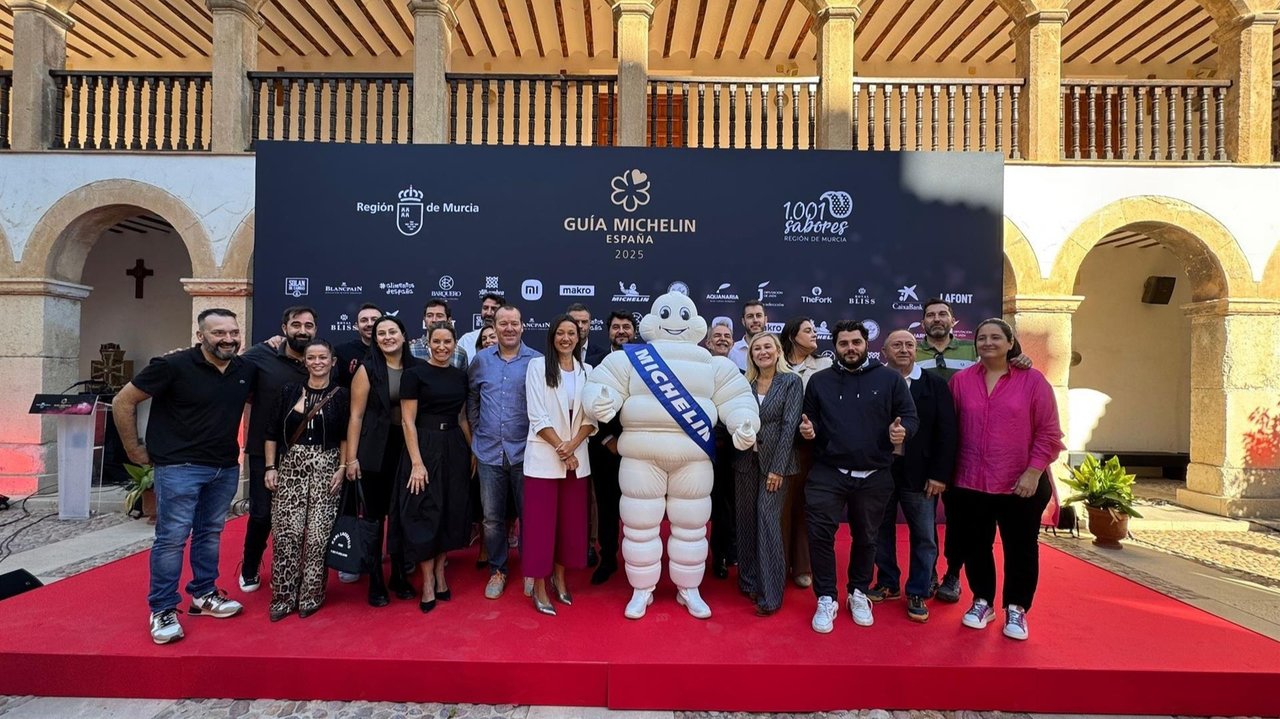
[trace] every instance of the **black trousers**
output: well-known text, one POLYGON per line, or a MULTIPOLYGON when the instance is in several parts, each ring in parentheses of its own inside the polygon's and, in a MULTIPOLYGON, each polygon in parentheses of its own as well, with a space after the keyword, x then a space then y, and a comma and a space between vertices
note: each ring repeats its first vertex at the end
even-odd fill
POLYGON ((730 442, 726 442, 724 446, 718 446, 716 450, 716 458, 713 464, 713 486, 711 495, 712 505, 710 543, 710 549, 713 560, 733 563, 737 561, 736 536, 737 508, 735 498, 736 477, 734 467, 737 452, 730 442))
MULTIPOLYGON (((951 517, 953 512, 952 499, 952 492, 949 490, 942 493, 941 497, 946 516, 946 529, 941 545, 942 553, 946 561, 945 574, 959 577, 964 563, 961 542, 952 538, 955 534, 952 530, 951 517)), ((935 524, 934 538, 936 544, 938 540, 937 525, 935 524)))
POLYGON ((251 577, 259 574, 261 562, 272 529, 271 516, 272 494, 265 486, 265 456, 249 454, 248 459, 249 481, 249 517, 246 528, 243 557, 242 576, 251 577))
POLYGON ((610 451, 598 442, 591 441, 588 447, 591 466, 591 481, 595 492, 600 560, 602 565, 617 567, 620 544, 620 503, 621 495, 618 477, 621 457, 610 451))
POLYGON ((366 505, 366 518, 378 520, 384 519, 388 514, 391 506, 392 486, 395 481, 400 462, 405 450, 403 430, 398 426, 392 426, 389 430, 381 465, 376 467, 361 467, 361 487, 366 505))
POLYGON ((844 519, 847 506, 852 538, 848 590, 867 592, 873 575, 878 534, 887 504, 894 491, 894 481, 888 468, 881 469, 864 478, 850 476, 822 463, 815 463, 805 483, 805 514, 814 592, 818 597, 825 596, 838 599, 834 545, 836 532, 844 519))
POLYGON ((1038 538, 1041 516, 1052 496, 1052 488, 1046 475, 1042 475, 1036 492, 1032 497, 1023 498, 1010 494, 992 494, 954 487, 946 492, 952 495, 947 536, 954 535, 961 548, 966 575, 975 599, 984 599, 994 605, 996 575, 993 548, 996 531, 1000 534, 1004 559, 1004 581, 1001 606, 1017 605, 1028 611, 1031 607, 1038 581, 1039 565, 1038 538))

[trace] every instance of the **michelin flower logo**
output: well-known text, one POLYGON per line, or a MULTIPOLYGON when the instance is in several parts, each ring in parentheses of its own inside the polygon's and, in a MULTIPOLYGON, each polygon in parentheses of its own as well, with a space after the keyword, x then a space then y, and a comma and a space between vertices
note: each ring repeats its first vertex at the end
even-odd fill
POLYGON ((634 212, 640 207, 648 204, 650 197, 649 191, 650 183, 647 175, 638 169, 632 169, 619 176, 613 178, 611 183, 612 191, 610 199, 613 204, 620 206, 628 213, 634 212))

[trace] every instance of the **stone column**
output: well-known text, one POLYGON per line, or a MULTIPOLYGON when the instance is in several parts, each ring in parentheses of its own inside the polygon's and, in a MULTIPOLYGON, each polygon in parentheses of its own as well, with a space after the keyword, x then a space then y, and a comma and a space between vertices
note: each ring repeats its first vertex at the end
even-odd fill
POLYGON ((1244 16, 1219 29, 1213 37, 1219 48, 1219 74, 1233 83, 1226 93, 1225 114, 1225 143, 1228 156, 1235 163, 1260 165, 1269 163, 1271 158, 1273 32, 1280 17, 1278 10, 1244 16))
POLYGON ((80 321, 81 302, 90 294, 91 287, 45 278, 0 279, 0 313, 7 318, 0 328, 0 376, 5 378, 5 392, 0 393, 0 495, 24 494, 56 486, 57 458, 55 421, 27 414, 35 393, 61 393, 79 379, 80 321))
POLYGON ((1061 154, 1060 118, 1062 113, 1061 100, 1061 40, 1062 28, 1068 17, 1067 9, 1046 9, 1029 14, 1017 24, 1011 34, 1016 50, 1017 75, 1027 81, 1022 90, 1019 135, 1020 152, 1023 159, 1040 162, 1058 162, 1061 154))
POLYGON ((258 12, 262 0, 206 0, 213 19, 212 99, 211 109, 212 127, 212 151, 220 153, 238 153, 247 151, 252 135, 252 85, 246 74, 257 68, 257 33, 263 22, 258 12))
POLYGON ((415 36, 414 45, 413 124, 413 142, 420 144, 446 144, 449 140, 449 94, 446 76, 452 47, 453 30, 457 24, 457 18, 451 4, 446 0, 410 0, 409 6, 414 19, 415 36))
POLYGON ((1280 301, 1267 299, 1223 299, 1189 304, 1183 307, 1191 322, 1191 437, 1187 487, 1178 491, 1178 502, 1199 510, 1232 517, 1280 517, 1280 359, 1275 338, 1280 336, 1280 301))
POLYGON ((855 55, 855 29, 862 10, 857 7, 827 7, 818 9, 815 26, 817 41, 817 62, 819 74, 816 127, 816 147, 823 149, 852 149, 853 84, 855 55))
POLYGON ((252 335, 252 318, 251 314, 252 280, 247 279, 195 278, 181 278, 184 290, 192 297, 192 334, 191 339, 194 343, 194 333, 196 329, 196 318, 202 311, 212 308, 221 308, 228 309, 236 313, 242 333, 243 340, 247 345, 252 335))
POLYGON ((648 89, 649 32, 654 9, 653 0, 610 0, 612 4, 618 53, 617 112, 617 144, 621 146, 644 146, 646 142, 646 100, 648 89))
POLYGON ((66 33, 75 22, 63 10, 44 0, 12 0, 10 4, 14 19, 13 83, 11 93, 11 145, 14 150, 28 151, 48 149, 55 134, 61 130, 53 127, 54 110, 61 96, 49 71, 66 69, 66 33))
MULTIPOLYGON (((1069 408, 1068 395, 1070 366, 1072 354, 1072 317, 1085 297, 1069 295, 1018 295, 1004 301, 1004 314, 1013 326, 1024 351, 1033 361, 1033 366, 1041 372, 1053 387, 1064 439, 1069 425, 1069 408)), ((1053 475, 1058 478, 1065 476, 1065 454, 1058 463, 1053 475)))

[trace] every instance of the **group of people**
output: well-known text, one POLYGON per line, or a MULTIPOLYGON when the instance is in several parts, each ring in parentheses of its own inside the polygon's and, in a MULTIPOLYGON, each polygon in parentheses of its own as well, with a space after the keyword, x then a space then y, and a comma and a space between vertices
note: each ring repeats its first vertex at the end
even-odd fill
MULTIPOLYGON (((250 510, 238 580, 244 593, 260 589, 266 540, 273 538, 270 619, 313 615, 325 602, 327 540, 338 513, 357 506, 370 531, 367 599, 374 607, 416 597, 424 614, 451 599, 447 555, 480 537, 487 599, 500 599, 511 576, 509 530, 517 522, 523 590, 537 612, 549 615, 574 602, 564 570, 594 565, 591 584, 603 584, 619 569, 620 531, 633 553, 657 538, 658 511, 651 533, 620 521, 620 506, 640 507, 620 490, 626 423, 604 392, 583 394, 607 369, 616 373, 639 331, 631 312, 615 311, 606 320, 608 343, 589 339, 590 311, 577 303, 552 320, 539 352, 525 343, 521 311, 497 294, 482 297, 482 327, 459 337, 447 302, 432 299, 424 309, 422 336, 411 339, 402 321, 367 303, 356 312, 356 338, 336 346, 318 336, 316 311, 299 305, 283 312, 280 337, 243 349, 235 313, 215 308, 198 316, 197 346, 154 359, 114 400, 115 419, 131 462, 155 465, 158 507, 149 596, 151 637, 161 645, 184 636, 177 611, 184 544, 191 539, 190 616, 234 617, 244 607, 216 587, 221 531, 239 479, 237 431, 245 403, 250 403, 247 439, 250 510), (145 446, 138 441, 136 404, 153 397, 145 446)), ((775 335, 759 301, 744 305, 740 339, 729 321, 714 321, 699 352, 730 360, 746 375, 760 419, 753 439, 718 425, 710 505, 712 574, 724 580, 736 564, 738 588, 764 617, 779 611, 788 579, 818 596, 812 629, 830 633, 839 610, 834 536, 846 521, 852 537, 845 601, 856 625, 872 624, 872 604, 905 597, 908 618, 927 622, 929 598, 958 603, 962 567, 974 597, 962 623, 979 630, 995 619, 994 535, 1003 540, 1005 635, 1024 640, 1038 573, 1037 531, 1053 487, 1046 470, 1063 448, 1052 389, 1022 354, 1010 325, 993 318, 974 327, 974 341, 956 340, 950 304, 932 299, 924 307, 922 343, 907 329, 887 334, 878 360, 871 358, 867 327, 843 320, 834 329, 835 359, 818 356, 818 330, 810 318, 793 318, 775 335), (909 529, 910 558, 905 587, 897 561, 895 529, 900 510, 909 529), (939 544, 935 516, 939 496, 946 508, 945 571, 936 573, 939 544)), ((679 561, 689 562, 678 598, 695 617, 711 616, 696 592, 704 560, 692 556, 701 536, 685 527, 671 502, 673 578, 679 561)), ((632 586, 649 584, 648 574, 623 547, 632 586)), ((651 597, 638 591, 626 616, 640 617, 651 597)))

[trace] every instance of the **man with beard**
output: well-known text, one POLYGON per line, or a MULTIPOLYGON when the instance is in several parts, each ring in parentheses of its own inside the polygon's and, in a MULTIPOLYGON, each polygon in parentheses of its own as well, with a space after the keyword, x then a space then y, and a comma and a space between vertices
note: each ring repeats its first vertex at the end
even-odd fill
POLYGON ((190 539, 190 562, 193 576, 186 589, 193 601, 187 613, 192 616, 232 617, 243 608, 218 590, 219 544, 229 505, 237 490, 239 474, 237 434, 246 399, 255 388, 258 369, 237 355, 241 342, 236 315, 228 309, 208 309, 198 316, 197 346, 153 359, 113 400, 113 418, 129 460, 140 466, 154 465, 154 485, 158 508, 153 549, 150 558, 150 633, 155 644, 166 644, 185 636, 177 616, 184 547, 190 539), (136 404, 153 397, 145 447, 139 443, 136 420, 136 404))
MULTIPOLYGON (((713 575, 719 579, 727 579, 730 567, 737 564, 736 539, 736 502, 734 464, 736 459, 736 452, 728 432, 722 422, 717 422, 715 427, 716 457, 713 463, 713 477, 710 547, 713 575)), ((729 357, 734 344, 732 323, 728 317, 719 317, 713 320, 705 346, 712 355, 729 357)), ((759 308, 763 318, 763 307, 759 308)))
POLYGON ((480 312, 481 324, 474 329, 458 337, 457 346, 466 353, 467 368, 474 361, 477 351, 476 347, 478 338, 483 328, 485 322, 493 322, 498 309, 506 304, 505 298, 501 295, 491 292, 483 295, 480 312))
MULTIPOLYGON (((608 422, 600 424, 597 432, 588 439, 589 457, 592 471, 591 478, 597 502, 597 525, 604 530, 598 532, 599 546, 599 564, 593 573, 590 583, 597 585, 605 583, 618 569, 619 534, 620 528, 619 504, 621 496, 618 475, 621 459, 616 445, 622 430, 620 418, 616 416, 608 422)), ((636 332, 634 317, 628 312, 614 310, 608 318, 609 350, 600 354, 593 366, 611 351, 616 351, 634 340, 636 332)))
POLYGON ((758 300, 752 300, 744 303, 742 319, 744 330, 744 337, 733 344, 728 356, 738 367, 741 371, 745 372, 747 365, 747 349, 750 339, 767 328, 768 322, 763 303, 758 300))
MULTIPOLYGON (((438 324, 446 324, 453 327, 452 315, 447 301, 438 298, 429 300, 424 307, 423 327, 424 335, 417 339, 410 341, 407 346, 413 356, 424 361, 429 360, 431 356, 428 338, 429 333, 426 329, 438 324)), ((453 366, 465 371, 470 361, 467 354, 460 344, 455 344, 455 350, 451 360, 453 366)))
POLYGON ((337 379, 339 386, 349 389, 356 370, 367 357, 372 344, 372 328, 375 320, 383 314, 380 308, 371 303, 364 303, 358 309, 356 317, 356 338, 336 346, 334 352, 337 359, 337 379))
POLYGON ((838 612, 834 544, 836 534, 847 505, 852 541, 847 602, 855 624, 869 627, 873 622, 871 603, 867 596, 874 566, 878 532, 895 485, 890 469, 895 453, 918 428, 917 414, 908 385, 899 373, 868 357, 868 332, 863 323, 845 320, 835 325, 836 364, 813 375, 806 388, 800 435, 814 441, 815 462, 805 485, 806 516, 814 589, 819 601, 811 626, 818 633, 829 633, 838 612))
POLYGON ((249 519, 247 523, 239 585, 243 592, 254 592, 261 586, 260 565, 271 530, 271 492, 265 487, 265 474, 268 469, 265 460, 266 425, 284 386, 290 383, 305 383, 309 375, 303 361, 306 349, 316 333, 316 313, 311 307, 293 306, 283 311, 281 330, 285 340, 275 348, 265 342, 254 345, 244 352, 243 359, 258 369, 258 382, 250 410, 246 444, 249 472, 249 519))

